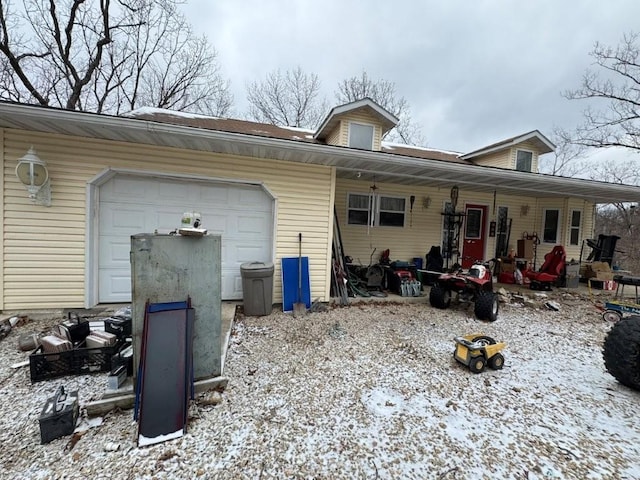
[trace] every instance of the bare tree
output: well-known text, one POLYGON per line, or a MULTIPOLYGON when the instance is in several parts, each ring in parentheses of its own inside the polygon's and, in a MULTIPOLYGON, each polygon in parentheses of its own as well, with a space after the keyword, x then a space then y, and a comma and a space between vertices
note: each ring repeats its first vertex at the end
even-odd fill
POLYGON ((569 177, 573 177, 585 171, 585 163, 586 147, 572 142, 571 135, 566 131, 559 127, 555 127, 551 138, 556 147, 552 155, 546 156, 540 158, 539 169, 541 173, 569 177))
POLYGON ((217 55, 204 38, 197 38, 182 14, 177 11, 178 0, 103 0, 96 2, 81 0, 25 0, 23 7, 0 0, 0 98, 77 110, 116 113, 142 106, 152 106, 220 115, 225 115, 231 107, 232 101, 228 82, 223 81, 216 60, 217 55))
POLYGON ((565 97, 569 99, 590 99, 604 104, 602 108, 588 107, 584 113, 584 123, 578 127, 573 135, 572 142, 583 146, 599 148, 622 147, 640 151, 640 49, 637 32, 624 35, 619 45, 614 48, 596 43, 591 54, 599 71, 588 70, 583 76, 581 88, 565 92, 565 97))
POLYGON ((320 122, 326 113, 327 107, 326 101, 320 100, 319 96, 321 84, 316 74, 305 74, 299 66, 294 69, 284 73, 280 70, 267 74, 263 81, 250 83, 247 87, 247 98, 249 102, 249 118, 256 121, 282 126, 286 126, 306 128, 315 128, 320 122))
POLYGON ((398 125, 385 136, 385 140, 400 142, 413 145, 425 145, 425 140, 422 134, 420 126, 412 122, 408 103, 405 98, 397 96, 395 84, 385 80, 372 80, 364 70, 361 76, 348 78, 338 83, 338 89, 335 94, 337 100, 342 103, 350 103, 368 97, 400 119, 398 125))

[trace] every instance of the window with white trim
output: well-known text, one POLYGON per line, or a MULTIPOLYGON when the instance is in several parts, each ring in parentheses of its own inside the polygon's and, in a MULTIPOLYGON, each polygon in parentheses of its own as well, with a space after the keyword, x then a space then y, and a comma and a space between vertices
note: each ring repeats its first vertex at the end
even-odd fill
POLYGON ((347 223, 350 225, 362 225, 392 227, 404 227, 405 221, 406 198, 402 197, 396 197, 373 194, 365 194, 349 193, 347 204, 347 223))
POLYGON ((571 210, 570 225, 569 245, 579 245, 580 241, 581 228, 582 212, 581 210, 571 210))
POLYGON ((348 193, 347 211, 348 213, 347 223, 350 225, 369 225, 372 217, 372 206, 373 199, 371 194, 360 194, 348 193))
POLYGON ((543 209, 543 232, 542 241, 543 243, 558 244, 559 240, 560 211, 559 209, 558 209, 543 209))
POLYGON ((532 168, 533 152, 529 151, 521 150, 516 150, 516 170, 524 172, 531 172, 532 168))
POLYGON ((369 150, 373 150, 373 144, 374 128, 372 125, 368 125, 351 122, 349 125, 349 147, 353 148, 369 150))
POLYGON ((406 202, 406 199, 402 197, 392 197, 379 195, 378 212, 378 226, 404 227, 406 202))

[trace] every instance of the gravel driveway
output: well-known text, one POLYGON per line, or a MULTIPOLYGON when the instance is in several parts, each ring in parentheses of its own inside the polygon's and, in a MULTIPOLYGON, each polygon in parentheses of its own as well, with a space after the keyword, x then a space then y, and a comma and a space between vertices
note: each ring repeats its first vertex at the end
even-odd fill
POLYGON ((79 389, 82 403, 99 397, 106 385, 104 373, 30 384, 28 368, 12 369, 10 365, 27 358, 16 347, 19 328, 0 343, 2 399, 0 446, 0 477, 5 478, 52 478, 371 479, 445 479, 640 478, 640 394, 621 386, 604 370, 600 346, 609 327, 586 300, 572 297, 561 299, 561 312, 521 305, 504 305, 496 323, 479 322, 461 307, 440 311, 423 304, 359 304, 295 318, 277 311, 267 317, 238 317, 233 327, 225 371, 230 380, 218 406, 213 395, 201 396, 193 407, 188 433, 180 439, 144 448, 136 448, 136 427, 130 410, 106 414, 101 425, 86 431, 73 446, 69 436, 40 446, 38 416, 46 398, 61 384, 69 390, 79 389), (505 369, 474 374, 453 360, 454 336, 480 331, 507 343, 505 369))

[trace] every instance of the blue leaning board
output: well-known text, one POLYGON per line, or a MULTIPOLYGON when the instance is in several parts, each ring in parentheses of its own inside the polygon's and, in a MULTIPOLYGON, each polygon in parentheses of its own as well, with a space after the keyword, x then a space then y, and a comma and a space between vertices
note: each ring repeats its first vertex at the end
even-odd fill
MULTIPOLYGON (((283 296, 283 312, 293 311, 293 304, 298 302, 298 287, 299 261, 298 257, 292 257, 288 258, 282 258, 282 274, 283 296)), ((311 308, 310 278, 309 280, 309 257, 302 257, 302 277, 301 302, 305 304, 307 308, 311 308)))

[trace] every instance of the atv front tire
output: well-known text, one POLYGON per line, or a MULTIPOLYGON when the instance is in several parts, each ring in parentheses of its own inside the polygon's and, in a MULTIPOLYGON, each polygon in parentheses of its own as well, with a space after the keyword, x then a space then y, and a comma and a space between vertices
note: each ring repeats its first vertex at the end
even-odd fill
POLYGON ((451 291, 442 287, 442 286, 436 284, 431 287, 429 298, 430 304, 433 307, 440 309, 445 309, 449 307, 451 302, 451 291))
POLYGON ((625 318, 614 324, 605 339, 603 350, 603 357, 607 371, 622 384, 633 389, 640 390, 640 316, 634 315, 625 318))
POLYGON ((498 296, 493 292, 489 292, 483 291, 478 294, 475 303, 474 313, 477 318, 481 320, 487 320, 492 322, 497 320, 499 307, 498 296))

